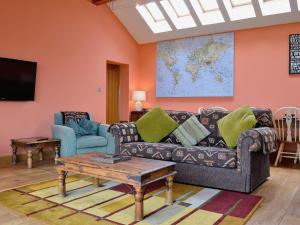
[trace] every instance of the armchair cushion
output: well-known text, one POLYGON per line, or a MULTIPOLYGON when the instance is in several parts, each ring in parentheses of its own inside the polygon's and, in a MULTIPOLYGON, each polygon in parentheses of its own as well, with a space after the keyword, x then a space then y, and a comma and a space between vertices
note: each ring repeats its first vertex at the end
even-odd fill
POLYGON ((98 131, 99 123, 97 123, 93 121, 89 120, 85 118, 84 118, 82 119, 81 119, 78 123, 80 127, 81 127, 91 135, 97 135, 98 131))
POLYGON ((68 127, 73 129, 77 137, 78 136, 89 135, 90 133, 80 126, 75 121, 71 119, 69 119, 66 123, 65 125, 68 127))
POLYGON ((95 147, 99 147, 107 145, 107 139, 104 137, 92 135, 86 135, 77 138, 77 148, 86 148, 95 147))

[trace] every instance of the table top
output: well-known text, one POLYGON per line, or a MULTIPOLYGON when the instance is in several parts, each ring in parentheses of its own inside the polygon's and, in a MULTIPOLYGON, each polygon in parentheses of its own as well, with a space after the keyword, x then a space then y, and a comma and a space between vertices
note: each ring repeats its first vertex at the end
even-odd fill
POLYGON ((27 145, 37 144, 46 143, 56 142, 60 142, 60 140, 56 139, 49 138, 45 137, 30 137, 32 138, 27 138, 11 139, 12 143, 21 143, 27 145))
POLYGON ((130 175, 136 175, 140 176, 144 175, 167 168, 173 167, 177 163, 173 162, 165 161, 135 157, 131 157, 130 160, 118 162, 113 164, 99 162, 91 160, 94 157, 98 157, 103 156, 106 154, 97 152, 88 153, 69 157, 65 157, 57 159, 59 163, 63 164, 67 163, 94 168, 96 168, 107 171, 111 171, 129 174, 130 175))

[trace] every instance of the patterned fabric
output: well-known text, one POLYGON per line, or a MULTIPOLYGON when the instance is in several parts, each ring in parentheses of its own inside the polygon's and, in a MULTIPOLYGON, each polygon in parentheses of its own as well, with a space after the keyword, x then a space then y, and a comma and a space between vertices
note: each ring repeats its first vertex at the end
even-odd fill
POLYGON ((210 132, 200 123, 195 115, 193 115, 178 127, 173 133, 177 138, 184 146, 188 146, 188 147, 196 145, 198 142, 202 140, 210 134, 210 132))
POLYGON ((67 111, 65 112, 60 112, 62 113, 63 123, 64 124, 70 119, 71 119, 77 122, 78 123, 81 119, 85 118, 89 120, 90 120, 89 114, 86 112, 77 112, 71 111, 67 111))
POLYGON ((235 168, 237 167, 236 160, 237 162, 237 157, 236 150, 230 149, 210 147, 196 146, 195 146, 187 148, 188 147, 180 147, 173 151, 172 154, 172 160, 176 162, 186 163, 212 167, 231 168, 235 168))
POLYGON ((108 132, 110 132, 113 134, 117 134, 120 140, 120 143, 125 143, 141 141, 141 138, 139 134, 138 133, 135 123, 115 123, 117 124, 113 124, 108 128, 108 132))
POLYGON ((201 146, 217 147, 222 148, 227 148, 225 141, 220 134, 218 128, 217 121, 225 116, 230 112, 226 111, 223 111, 211 109, 203 109, 201 113, 202 114, 197 115, 198 119, 200 122, 202 124, 209 130, 211 134, 200 142, 198 145, 201 146))
POLYGON ((271 109, 266 109, 256 108, 252 108, 253 112, 258 122, 257 121, 256 127, 274 127, 273 122, 273 118, 271 109))
MULTIPOLYGON (((186 121, 188 119, 193 115, 195 115, 194 113, 190 112, 183 111, 165 110, 179 125, 186 121)), ((174 144, 178 144, 181 145, 181 143, 172 132, 171 134, 164 138, 161 142, 166 143, 174 144)))
POLYGON ((172 160, 172 151, 178 147, 177 145, 164 143, 157 143, 137 142, 134 142, 130 143, 125 143, 120 146, 120 151, 122 155, 126 155, 140 157, 153 159, 166 160, 172 160))
MULTIPOLYGON (((138 223, 135 221, 134 206, 134 195, 132 186, 115 182, 105 180, 101 180, 101 186, 97 187, 93 182, 93 178, 74 176, 69 176, 66 180, 66 185, 67 189, 71 194, 66 197, 61 197, 57 195, 57 186, 58 180, 53 180, 0 192, 0 204, 5 207, 9 208, 13 213, 22 215, 24 223, 4 222, 6 224, 29 224, 27 218, 39 221, 33 224, 64 225, 117 225, 134 224, 153 225, 166 224, 170 225, 181 224, 188 224, 195 225, 200 224, 213 225, 220 224, 241 225, 246 224, 249 219, 263 201, 262 197, 254 195, 201 187, 201 186, 183 184, 174 182, 173 187, 176 202, 171 205, 165 205, 165 182, 162 180, 149 184, 145 190, 144 209, 144 220, 138 223)), ((5 217, 3 221, 9 221, 5 217)))

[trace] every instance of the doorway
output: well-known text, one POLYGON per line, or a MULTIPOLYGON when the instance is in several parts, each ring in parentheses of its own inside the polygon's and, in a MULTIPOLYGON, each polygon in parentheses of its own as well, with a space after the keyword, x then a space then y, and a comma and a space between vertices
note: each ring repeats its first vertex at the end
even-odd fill
POLYGON ((118 123, 120 120, 119 116, 120 114, 119 110, 120 100, 120 65, 110 64, 108 62, 107 66, 107 70, 106 95, 106 122, 107 124, 118 123))

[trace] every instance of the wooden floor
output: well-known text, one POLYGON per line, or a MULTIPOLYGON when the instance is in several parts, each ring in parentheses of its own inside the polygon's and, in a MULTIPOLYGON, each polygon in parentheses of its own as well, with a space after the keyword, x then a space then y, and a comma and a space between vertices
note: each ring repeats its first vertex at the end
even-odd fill
MULTIPOLYGON (((271 167, 271 177, 253 193, 259 195, 265 198, 264 202, 260 208, 255 213, 247 224, 252 225, 300 225, 300 168, 298 166, 294 168, 271 167)), ((25 164, 20 165, 20 164, 15 167, 0 169, 0 191, 28 184, 37 183, 43 181, 57 178, 54 166, 49 163, 36 166, 32 169, 27 169, 25 164)), ((12 211, 4 208, 0 206, 0 225, 36 225, 43 224, 23 215, 19 215, 12 211)))

